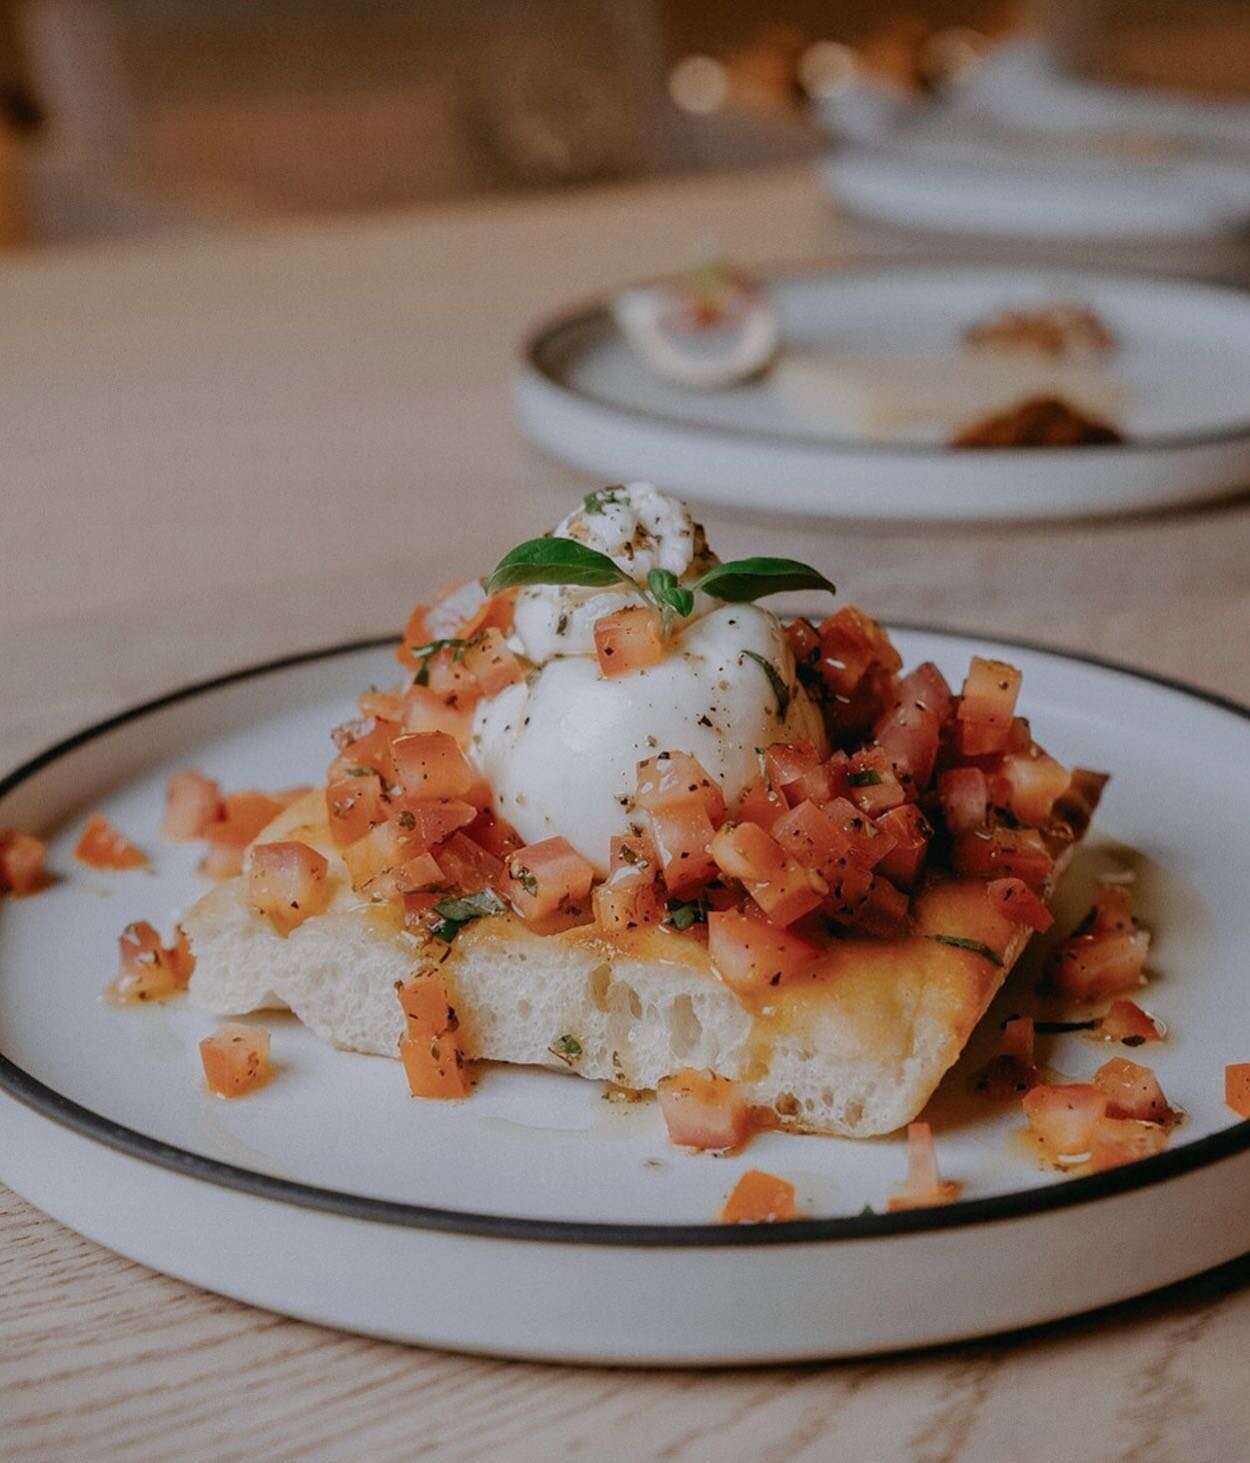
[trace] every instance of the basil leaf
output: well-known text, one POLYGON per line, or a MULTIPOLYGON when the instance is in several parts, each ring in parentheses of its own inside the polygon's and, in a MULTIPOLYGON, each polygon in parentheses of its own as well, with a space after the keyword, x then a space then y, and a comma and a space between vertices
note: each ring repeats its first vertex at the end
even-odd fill
POLYGON ((784 719, 787 712, 791 697, 790 691, 777 668, 763 656, 745 648, 740 653, 754 661, 762 668, 767 676, 777 702, 777 712, 779 719, 784 719))
POLYGON ((464 649, 474 641, 455 637, 435 640, 419 646, 410 647, 410 653, 421 660, 414 679, 414 685, 424 686, 428 685, 430 660, 443 649, 452 648, 455 653, 452 659, 459 660, 464 649))
POLYGON ((691 590, 680 585, 675 574, 668 569, 654 568, 647 575, 647 588, 650 596, 660 609, 662 635, 667 637, 674 618, 678 616, 688 616, 694 608, 694 596, 691 590))
POLYGON ((847 783, 853 787, 862 787, 880 785, 883 780, 879 772, 872 769, 865 769, 851 772, 847 774, 847 783))
POLYGON ((693 587, 725 602, 744 603, 778 592, 801 590, 819 590, 836 593, 835 586, 817 570, 799 561, 769 557, 753 557, 720 564, 707 571, 693 587))
POLYGON ((559 1055, 572 1058, 582 1055, 583 1048, 579 1040, 571 1034, 563 1034, 553 1043, 552 1050, 559 1055))
POLYGON ((432 935, 446 943, 451 943, 464 925, 479 917, 502 912, 507 908, 493 889, 486 888, 477 892, 441 900, 433 906, 434 913, 440 916, 439 920, 431 926, 432 935))
POLYGON ((970 951, 981 956, 997 967, 1002 967, 1004 962, 1000 955, 984 943, 968 938, 939 933, 926 936, 926 938, 942 944, 970 951))
POLYGON ((666 902, 666 913, 663 923, 676 930, 683 931, 690 928, 694 923, 707 923, 707 907, 705 899, 697 899, 688 901, 677 898, 669 898, 666 902))
POLYGON ((608 587, 622 582, 637 591, 637 583, 610 558, 573 540, 553 537, 529 540, 517 546, 500 561, 485 584, 487 595, 510 587, 543 584, 566 584, 587 587, 608 587))

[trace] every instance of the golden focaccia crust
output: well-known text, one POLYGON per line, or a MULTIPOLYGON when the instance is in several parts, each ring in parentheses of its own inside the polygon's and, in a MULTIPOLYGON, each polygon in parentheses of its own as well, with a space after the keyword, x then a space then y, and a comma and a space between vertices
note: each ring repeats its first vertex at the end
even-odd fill
MULTIPOLYGON (((509 913, 477 919, 438 952, 466 1054, 475 1059, 547 1067, 646 1091, 680 1067, 708 1068, 739 1082, 761 1119, 795 1130, 865 1137, 893 1131, 915 1117, 957 1057, 1030 936, 988 905, 982 881, 938 876, 913 901, 914 932, 905 939, 846 938, 835 941, 811 973, 771 990, 760 1005, 748 1005, 718 979, 700 943, 651 926, 608 940, 593 925, 540 935, 509 913), (933 934, 974 941, 1002 955, 1001 967, 981 954, 932 939, 933 934), (565 1036, 575 1036, 579 1055, 568 1057, 565 1036)), ((286 809, 256 841, 299 838, 326 854, 333 893, 328 908, 283 937, 247 903, 245 875, 216 886, 198 901, 184 921, 196 958, 190 998, 221 1016, 284 1005, 323 1039, 348 1049, 394 1057, 404 1024, 394 987, 432 959, 431 946, 406 930, 387 908, 362 902, 352 890, 324 817, 324 794, 317 790, 286 809)), ((1087 824, 1097 789, 1072 814, 1072 849, 1087 824)))

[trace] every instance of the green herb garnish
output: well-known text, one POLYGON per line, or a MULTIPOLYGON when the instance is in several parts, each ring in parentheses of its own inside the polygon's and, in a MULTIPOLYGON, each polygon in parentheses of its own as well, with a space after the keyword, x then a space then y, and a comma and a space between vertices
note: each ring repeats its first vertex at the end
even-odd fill
MULTIPOLYGON (((574 585, 593 589, 623 585, 659 610, 666 633, 674 617, 690 615, 698 591, 727 603, 746 603, 774 593, 796 590, 820 590, 836 593, 834 585, 814 568, 795 560, 757 556, 714 566, 691 585, 682 586, 670 570, 652 569, 644 586, 607 556, 572 539, 546 537, 523 542, 502 558, 484 586, 487 594, 514 587, 543 584, 574 585)), ((602 511, 602 503, 618 501, 603 495, 612 489, 585 498, 587 512, 602 511)))
POLYGON ((453 660, 458 661, 462 658, 464 649, 473 644, 477 636, 472 639, 452 638, 438 639, 419 646, 410 647, 410 653, 421 660, 414 679, 414 685, 424 686, 428 685, 430 660, 441 651, 449 648, 454 651, 453 660))
POLYGON ((740 653, 756 662, 764 671, 767 676, 777 702, 777 712, 779 719, 784 719, 788 709, 792 693, 777 668, 763 656, 747 648, 740 653))
POLYGON ((707 923, 707 901, 701 898, 689 901, 670 897, 666 902, 666 913, 663 923, 678 931, 688 930, 694 923, 707 923))
POLYGON ((583 506, 585 513, 593 515, 602 514, 605 504, 619 504, 621 488, 617 487, 611 487, 584 495, 583 506))
POLYGON ((367 766, 360 765, 349 768, 346 775, 353 777, 368 777, 375 775, 375 769, 367 766))
POLYGON ((433 912, 439 916, 438 921, 431 925, 431 934, 449 945, 464 925, 480 917, 503 912, 507 906, 492 889, 487 888, 477 892, 453 897, 440 901, 433 906, 433 912))
POLYGON ((1001 956, 986 944, 972 939, 947 934, 937 933, 925 937, 942 944, 970 951, 980 955, 996 967, 1002 967, 1004 962, 1001 956))
POLYGON ((872 769, 865 769, 847 773, 847 783, 853 787, 862 787, 880 785, 883 780, 879 772, 872 769))
POLYGON ((552 1045, 551 1050, 558 1055, 569 1058, 579 1057, 583 1052, 583 1048, 579 1040, 571 1034, 562 1034, 552 1045))
POLYGON ((509 865, 509 872, 512 876, 530 896, 537 896, 539 887, 537 878, 527 867, 516 865, 509 865))

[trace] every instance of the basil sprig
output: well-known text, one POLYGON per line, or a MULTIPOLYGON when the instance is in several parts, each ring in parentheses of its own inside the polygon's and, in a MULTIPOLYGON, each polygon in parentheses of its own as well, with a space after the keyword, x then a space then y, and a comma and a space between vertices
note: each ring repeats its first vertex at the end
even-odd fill
POLYGON ((835 593, 835 586, 814 568, 793 559, 754 557, 716 565, 692 584, 683 586, 669 569, 651 569, 644 587, 609 557, 572 539, 545 537, 524 542, 505 555, 485 584, 487 594, 518 586, 552 584, 599 588, 623 585, 654 605, 660 612, 665 634, 676 616, 687 616, 693 611, 695 594, 701 591, 725 603, 747 603, 774 593, 799 590, 817 590, 835 593))

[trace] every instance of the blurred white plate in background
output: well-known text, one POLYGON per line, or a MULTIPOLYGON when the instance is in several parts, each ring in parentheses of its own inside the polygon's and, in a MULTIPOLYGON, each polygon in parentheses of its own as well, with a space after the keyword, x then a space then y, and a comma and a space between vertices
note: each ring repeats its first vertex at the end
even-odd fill
POLYGON ((781 315, 784 344, 779 368, 757 381, 718 391, 683 390, 660 379, 628 347, 603 304, 574 309, 539 328, 525 343, 514 402, 522 428, 539 447, 603 480, 648 479, 705 501, 820 517, 934 520, 1016 519, 1102 515, 1158 508, 1220 496, 1250 483, 1250 293, 1221 286, 1076 271, 949 266, 858 269, 817 268, 765 279, 781 315), (912 374, 920 357, 932 356, 936 388, 967 355, 959 344, 965 327, 1004 308, 1034 307, 1053 301, 1076 301, 1093 309, 1121 343, 1105 367, 1123 398, 1115 417, 1129 439, 1124 445, 956 451, 934 430, 880 436, 804 410, 788 367, 796 357, 870 358, 886 378, 891 355, 912 374))

